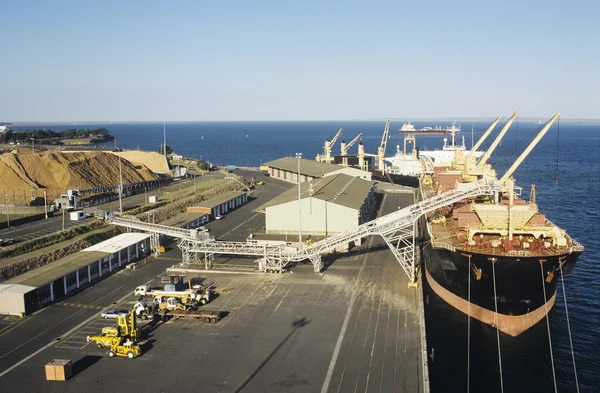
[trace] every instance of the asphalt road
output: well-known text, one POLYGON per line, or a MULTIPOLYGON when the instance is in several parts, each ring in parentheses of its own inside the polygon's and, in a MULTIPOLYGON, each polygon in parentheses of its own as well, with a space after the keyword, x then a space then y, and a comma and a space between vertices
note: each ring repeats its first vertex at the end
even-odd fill
MULTIPOLYGON (((170 321, 145 330, 144 354, 136 359, 108 358, 104 351, 86 343, 84 337, 98 332, 108 324, 98 318, 102 308, 129 308, 135 300, 131 293, 137 285, 158 283, 157 278, 181 255, 175 248, 137 271, 122 270, 78 294, 24 319, 0 324, 0 385, 3 393, 28 391, 45 392, 104 392, 108 391, 181 392, 209 391, 214 392, 422 392, 420 337, 418 310, 421 302, 417 290, 407 286, 407 278, 390 251, 381 245, 380 239, 369 239, 369 252, 353 254, 337 260, 323 273, 314 273, 310 264, 298 266, 290 275, 206 273, 201 278, 224 292, 204 308, 225 312, 224 317, 217 325, 194 320, 170 321), (75 376, 65 383, 46 382, 44 376, 44 364, 55 357, 74 361, 75 376)), ((291 185, 274 179, 268 180, 252 202, 209 224, 212 232, 222 238, 244 238, 251 227, 260 225, 252 210, 291 185)), ((405 195, 391 194, 384 199, 383 213, 391 212, 406 204, 405 195)))

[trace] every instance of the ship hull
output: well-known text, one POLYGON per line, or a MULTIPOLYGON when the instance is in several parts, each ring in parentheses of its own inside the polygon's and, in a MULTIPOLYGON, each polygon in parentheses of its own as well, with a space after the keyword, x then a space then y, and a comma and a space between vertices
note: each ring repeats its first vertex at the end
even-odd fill
POLYGON ((432 290, 450 305, 475 319, 494 327, 497 325, 499 330, 511 336, 519 335, 543 319, 553 306, 556 298, 557 283, 560 278, 560 263, 564 271, 571 270, 580 254, 575 252, 536 257, 491 255, 464 251, 457 249, 453 251, 445 248, 435 248, 428 244, 425 248, 425 275, 432 290))
POLYGON ((383 175, 379 172, 373 172, 372 175, 373 179, 379 181, 390 182, 390 180, 395 184, 415 188, 419 187, 419 177, 412 176, 400 174, 396 174, 388 173, 385 175, 383 175))

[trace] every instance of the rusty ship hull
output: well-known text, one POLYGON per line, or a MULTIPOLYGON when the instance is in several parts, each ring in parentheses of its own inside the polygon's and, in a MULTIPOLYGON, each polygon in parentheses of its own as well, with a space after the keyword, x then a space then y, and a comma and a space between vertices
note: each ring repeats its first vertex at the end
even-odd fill
POLYGON ((499 330, 511 336, 517 336, 533 326, 546 316, 555 303, 557 286, 561 271, 565 273, 572 270, 581 252, 573 251, 544 256, 515 256, 499 255, 439 247, 435 247, 430 243, 425 248, 425 276, 432 290, 446 302, 463 313, 493 327, 497 325, 499 330))

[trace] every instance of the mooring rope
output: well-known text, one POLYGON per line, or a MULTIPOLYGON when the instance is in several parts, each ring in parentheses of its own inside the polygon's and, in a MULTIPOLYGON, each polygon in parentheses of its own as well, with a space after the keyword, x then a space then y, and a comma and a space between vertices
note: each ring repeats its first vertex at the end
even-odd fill
POLYGON ((469 259, 468 274, 467 278, 468 278, 468 325, 467 348, 467 364, 468 368, 467 379, 467 393, 471 392, 470 391, 470 330, 471 326, 470 317, 471 292, 471 256, 469 255, 469 259))
POLYGON ((502 361, 501 356, 500 339, 498 321, 497 293, 496 287, 495 270, 495 266, 496 258, 492 258, 492 268, 493 276, 494 292, 495 312, 495 316, 494 316, 497 333, 497 344, 498 348, 499 368, 500 376, 501 392, 504 393, 503 384, 502 361))
POLYGON ((577 392, 579 393, 579 387, 575 359, 571 332, 570 323, 567 304, 567 300, 562 269, 562 264, 559 262, 563 295, 567 323, 569 336, 570 346, 572 358, 574 372, 577 392))
POLYGON ((555 370, 553 355, 551 337, 549 322, 548 309, 546 296, 545 285, 545 280, 544 276, 543 263, 540 262, 541 274, 542 280, 542 284, 544 299, 544 303, 545 309, 548 334, 549 346, 551 358, 552 371, 554 384, 554 389, 555 393, 557 393, 557 386, 555 370))

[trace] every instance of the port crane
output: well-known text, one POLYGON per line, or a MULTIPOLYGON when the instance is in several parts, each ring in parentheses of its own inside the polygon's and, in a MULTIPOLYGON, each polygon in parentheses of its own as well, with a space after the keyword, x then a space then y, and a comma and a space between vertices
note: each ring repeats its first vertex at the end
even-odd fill
POLYGON ((334 160, 331 156, 332 148, 341 135, 344 129, 340 128, 331 141, 327 140, 325 142, 323 147, 324 151, 323 150, 323 155, 317 155, 316 160, 320 162, 330 163, 334 160))
POLYGON ((353 146, 361 137, 363 133, 360 133, 347 144, 343 140, 341 143, 341 147, 342 165, 348 166, 348 161, 347 157, 349 148, 353 146))
POLYGON ((348 151, 350 147, 351 147, 359 140, 362 135, 362 133, 360 133, 347 144, 343 140, 341 143, 341 155, 344 156, 348 155, 348 151))
POLYGON ((382 171, 384 170, 385 162, 384 164, 385 154, 386 148, 389 137, 390 118, 388 116, 385 128, 383 133, 381 142, 378 148, 378 155, 377 153, 378 161, 378 169, 382 171))

